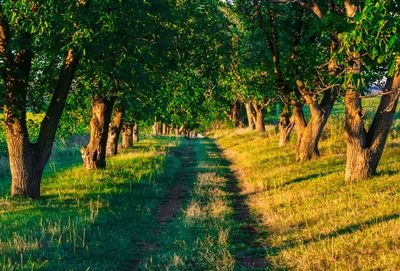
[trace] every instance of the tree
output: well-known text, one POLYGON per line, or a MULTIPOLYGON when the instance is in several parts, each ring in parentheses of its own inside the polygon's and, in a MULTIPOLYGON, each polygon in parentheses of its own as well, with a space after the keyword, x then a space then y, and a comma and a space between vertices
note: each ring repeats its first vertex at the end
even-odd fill
POLYGON ((351 1, 344 1, 348 20, 350 24, 348 30, 340 33, 341 43, 340 51, 342 56, 341 60, 345 67, 343 86, 345 97, 346 118, 345 127, 346 143, 347 147, 346 156, 346 170, 345 177, 347 181, 353 181, 368 178, 375 174, 385 145, 397 106, 400 92, 400 40, 397 33, 400 22, 399 5, 397 1, 384 0, 376 2, 366 0, 360 9, 351 1), (365 113, 362 107, 362 96, 367 86, 381 77, 386 76, 386 83, 383 90, 380 102, 371 124, 367 130, 365 123, 365 113))
MULTIPOLYGON (((223 73, 228 69, 230 39, 229 22, 225 17, 217 2, 209 0, 203 1, 184 1, 176 7, 172 39, 173 43, 168 55, 171 61, 166 65, 165 69, 157 74, 162 81, 154 98, 153 105, 153 115, 156 121, 187 131, 201 127, 200 123, 211 109, 207 106, 212 99, 216 97, 215 93, 219 88, 218 84, 223 73)), ((158 125, 154 125, 156 133, 158 125)))
MULTIPOLYGON (((115 102, 124 104, 126 98, 131 97, 137 84, 135 80, 139 80, 145 65, 149 65, 140 60, 151 56, 151 50, 158 41, 157 33, 164 27, 160 23, 160 11, 166 7, 157 2, 149 3, 145 1, 133 3, 129 1, 121 1, 117 3, 111 2, 107 3, 108 9, 113 12, 104 12, 101 17, 103 26, 98 37, 94 42, 88 53, 84 74, 87 81, 87 86, 92 97, 92 113, 90 140, 88 144, 81 149, 82 157, 85 167, 89 169, 106 168, 106 157, 109 126, 115 102)), ((125 126, 122 125, 123 145, 127 147, 131 146, 132 138, 131 133, 127 134, 131 129, 131 123, 125 122, 125 126)), ((125 116, 129 115, 128 108, 125 107, 125 116)), ((114 141, 114 152, 117 143, 114 141)), ((116 133, 114 140, 118 141, 116 133)))
POLYGON ((92 34, 90 26, 94 18, 88 3, 65 3, 51 1, 42 3, 35 1, 1 1, 0 6, 0 44, 1 68, 3 84, 1 92, 1 102, 4 106, 6 132, 9 157, 12 179, 12 196, 24 196, 38 199, 40 195, 40 179, 51 152, 57 129, 78 64, 85 43, 90 41, 92 34), (40 63, 42 67, 51 64, 55 67, 59 67, 58 80, 53 80, 51 98, 48 102, 47 111, 40 127, 39 135, 36 142, 31 142, 27 128, 26 115, 28 103, 27 99, 29 92, 39 91, 37 97, 44 93, 42 88, 35 88, 35 76, 32 72, 32 67, 40 63))

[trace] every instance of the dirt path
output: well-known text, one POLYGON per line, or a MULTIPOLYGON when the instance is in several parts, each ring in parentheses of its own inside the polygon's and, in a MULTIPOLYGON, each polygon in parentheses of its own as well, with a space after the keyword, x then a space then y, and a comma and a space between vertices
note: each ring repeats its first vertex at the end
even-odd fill
MULTIPOLYGON (((163 232, 173 220, 176 215, 178 215, 192 185, 196 179, 198 168, 197 169, 198 160, 195 143, 189 140, 184 140, 180 145, 170 150, 168 160, 172 163, 167 163, 167 169, 164 178, 168 178, 172 185, 168 188, 164 198, 161 202, 156 211, 155 225, 151 225, 149 231, 153 241, 151 241, 140 244, 140 250, 148 255, 154 255, 161 247, 159 240, 162 236, 163 232)), ((216 145, 212 145, 215 146, 216 160, 219 167, 224 168, 223 176, 227 180, 226 187, 230 195, 226 199, 234 210, 232 236, 230 237, 232 246, 232 253, 236 261, 235 270, 263 270, 268 269, 269 265, 265 258, 265 253, 266 249, 258 242, 260 235, 258 231, 254 220, 246 203, 246 197, 242 195, 235 175, 230 169, 230 163, 223 157, 222 152, 216 145)), ((134 266, 139 266, 143 264, 143 260, 138 260, 134 266)))
POLYGON ((173 149, 169 154, 174 157, 179 161, 173 178, 174 184, 168 191, 164 200, 162 204, 158 207, 156 220, 158 225, 162 226, 164 224, 170 222, 180 209, 186 193, 188 189, 188 183, 196 177, 196 172, 194 167, 196 166, 196 154, 192 144, 188 141, 185 141, 181 147, 177 149, 173 149))
MULTIPOLYGON (((157 209, 156 214, 156 225, 152 227, 151 234, 156 239, 161 234, 164 225, 168 224, 178 213, 181 209, 184 200, 187 194, 190 185, 196 177, 196 165, 197 167, 196 151, 192 142, 188 140, 184 140, 180 145, 170 150, 169 154, 170 160, 174 162, 174 163, 170 169, 169 167, 170 173, 163 177, 168 178, 172 178, 173 185, 167 190, 165 197, 157 209)), ((142 251, 153 252, 158 248, 158 244, 156 242, 144 243, 140 245, 142 251)), ((136 267, 142 264, 143 260, 139 260, 133 264, 136 267)))

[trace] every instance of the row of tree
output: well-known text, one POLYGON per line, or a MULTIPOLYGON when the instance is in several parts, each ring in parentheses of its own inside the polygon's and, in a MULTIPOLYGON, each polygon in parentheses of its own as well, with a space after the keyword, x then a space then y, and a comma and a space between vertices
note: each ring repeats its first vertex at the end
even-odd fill
POLYGON ((180 134, 190 135, 190 131, 205 129, 217 121, 229 117, 238 127, 246 122, 250 128, 263 132, 266 112, 279 112, 279 146, 286 145, 295 126, 297 141, 297 157, 300 162, 319 157, 318 142, 335 103, 344 99, 347 152, 346 180, 350 181, 369 177, 375 173, 392 123, 400 92, 400 39, 397 34, 400 23, 399 2, 395 0, 331 0, 327 1, 307 0, 237 0, 233 1, 205 0, 156 0, 146 1, 112 0, 42 1, 33 0, 15 1, 7 0, 0 3, 0 60, 1 77, 0 100, 3 107, 8 150, 12 179, 12 195, 39 198, 42 173, 51 153, 58 127, 69 127, 70 133, 89 122, 85 116, 90 115, 90 141, 81 151, 85 167, 89 169, 105 168, 107 155, 115 155, 118 150, 118 141, 122 134, 122 147, 129 147, 138 137, 138 123, 151 123, 156 134, 169 134, 173 128, 180 134), (361 101, 369 86, 385 80, 380 102, 371 124, 367 127, 361 101), (43 119, 36 135, 30 134, 27 122, 27 112, 40 113, 43 119))
POLYGON ((213 87, 223 67, 222 63, 230 41, 229 22, 220 10, 218 1, 155 0, 149 1, 109 0, 45 1, 30 0, 18 1, 8 1, 0 2, 0 34, 1 104, 4 108, 4 115, 7 144, 12 180, 11 195, 40 198, 40 183, 44 168, 50 156, 60 122, 74 122, 65 115, 74 111, 87 116, 83 109, 90 105, 92 115, 90 122, 90 141, 81 151, 83 161, 86 168, 91 169, 105 168, 107 155, 116 155, 118 147, 118 139, 122 133, 123 147, 129 147, 138 135, 138 120, 159 118, 161 122, 187 127, 196 125, 196 115, 204 115, 197 104, 205 102, 203 91, 213 87), (36 138, 28 131, 27 112, 40 113, 44 115, 36 138))
POLYGON ((349 181, 367 178, 374 174, 380 159, 392 124, 400 93, 400 39, 398 33, 400 22, 400 2, 393 0, 372 1, 368 0, 350 1, 282 0, 260 1, 237 0, 228 2, 228 16, 235 22, 236 32, 233 41, 232 68, 230 74, 232 93, 231 117, 238 126, 242 121, 234 117, 239 115, 241 108, 246 109, 249 128, 264 131, 264 112, 271 104, 275 108, 280 108, 279 130, 280 136, 279 146, 287 145, 292 129, 296 127, 297 146, 296 150, 298 161, 304 161, 319 157, 318 142, 335 103, 339 100, 344 100, 345 108, 345 134, 347 147, 345 179, 349 181), (367 128, 361 100, 369 91, 369 87, 380 83, 385 82, 382 88, 381 99, 371 124, 367 128), (305 106, 309 115, 305 114, 305 106))

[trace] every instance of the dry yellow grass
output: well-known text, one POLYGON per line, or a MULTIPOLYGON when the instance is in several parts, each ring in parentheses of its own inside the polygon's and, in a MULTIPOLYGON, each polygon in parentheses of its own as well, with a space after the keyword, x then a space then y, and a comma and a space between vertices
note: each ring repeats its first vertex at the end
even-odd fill
POLYGON ((321 142, 322 158, 301 164, 295 161, 294 143, 284 148, 278 148, 278 138, 273 135, 265 136, 252 132, 227 130, 215 132, 213 135, 229 160, 233 163, 232 167, 236 171, 243 193, 248 194, 247 201, 252 213, 259 221, 259 228, 268 233, 263 241, 269 248, 267 258, 277 268, 300 270, 400 270, 400 143, 393 139, 388 143, 378 170, 378 175, 371 179, 352 183, 344 183, 344 146, 340 136, 331 137, 321 142))

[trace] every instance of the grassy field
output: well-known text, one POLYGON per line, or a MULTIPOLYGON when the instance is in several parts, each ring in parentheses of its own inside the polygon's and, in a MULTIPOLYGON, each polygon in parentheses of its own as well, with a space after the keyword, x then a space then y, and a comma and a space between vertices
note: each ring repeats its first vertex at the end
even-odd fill
POLYGON ((2 270, 129 270, 136 258, 142 256, 139 251, 132 250, 134 244, 144 237, 145 225, 152 225, 154 217, 154 210, 159 203, 169 183, 159 178, 164 174, 165 152, 176 143, 176 139, 167 139, 147 140, 136 145, 134 149, 110 160, 106 170, 91 172, 85 170, 82 166, 46 173, 42 185, 43 196, 40 201, 18 200, 9 199, 7 188, 3 188, 0 200, 0 265, 2 270))
MULTIPOLYGON (((278 137, 272 132, 266 135, 240 130, 224 130, 213 134, 228 159, 233 163, 232 167, 238 176, 240 187, 253 216, 258 222, 257 229, 261 236, 259 240, 266 248, 265 256, 274 269, 313 270, 400 270, 400 141, 392 137, 388 143, 378 170, 378 175, 372 179, 353 183, 344 183, 345 148, 342 137, 338 131, 333 132, 331 137, 321 142, 321 159, 300 164, 295 161, 294 147, 293 143, 285 148, 281 149, 277 147, 278 137)), ((327 130, 332 131, 337 126, 332 119, 327 130)))
MULTIPOLYGON (((206 139, 188 140, 181 138, 163 137, 146 139, 108 161, 107 169, 93 172, 82 168, 78 147, 64 147, 57 145, 45 173, 42 185, 42 198, 38 201, 10 199, 9 181, 0 182, 0 270, 265 270, 400 270, 400 146, 398 113, 376 177, 368 180, 351 183, 344 183, 345 146, 343 136, 343 118, 340 113, 342 106, 338 105, 324 132, 320 146, 322 158, 301 164, 295 161, 294 140, 285 148, 278 148, 278 140, 274 126, 268 126, 267 132, 262 134, 241 129, 230 129, 215 131, 206 139)), ((365 107, 371 112, 377 103, 369 100, 365 107)), ((7 163, 0 164, 1 171, 6 173, 7 163)))

